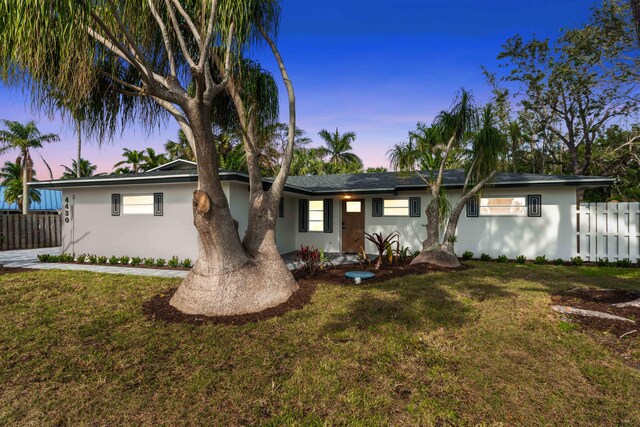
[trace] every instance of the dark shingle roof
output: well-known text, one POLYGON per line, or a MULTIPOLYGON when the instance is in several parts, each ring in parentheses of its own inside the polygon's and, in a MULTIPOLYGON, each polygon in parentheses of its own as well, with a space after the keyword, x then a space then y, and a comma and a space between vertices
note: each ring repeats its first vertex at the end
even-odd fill
MULTIPOLYGON (((302 176, 292 176, 288 178, 285 190, 296 193, 311 195, 328 195, 346 193, 369 194, 424 189, 426 185, 423 179, 415 173, 386 172, 379 173, 345 174, 302 176)), ((86 186, 117 185, 169 182, 197 182, 197 172, 195 168, 189 169, 181 169, 157 170, 141 173, 117 174, 53 181, 41 181, 31 185, 37 188, 56 188, 86 186)), ((548 175, 505 173, 498 173, 487 187, 571 186, 584 187, 595 187, 611 185, 615 180, 611 178, 603 177, 564 175, 548 175)), ((464 183, 464 170, 459 169, 445 171, 443 183, 446 188, 461 188, 464 183)), ((220 179, 248 182, 248 176, 244 173, 225 171, 220 171, 220 179)), ((431 175, 429 171, 421 173, 423 177, 430 179, 431 175)), ((265 178, 265 183, 269 185, 270 179, 265 178)))

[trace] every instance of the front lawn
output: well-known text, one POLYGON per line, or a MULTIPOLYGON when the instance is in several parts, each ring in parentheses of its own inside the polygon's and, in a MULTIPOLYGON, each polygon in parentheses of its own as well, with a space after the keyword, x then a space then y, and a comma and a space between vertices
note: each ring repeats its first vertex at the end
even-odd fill
MULTIPOLYGON (((309 306, 274 319, 242 326, 169 324, 144 318, 141 305, 154 295, 178 284, 176 280, 75 272, 43 271, 0 275, 0 425, 304 425, 341 424, 374 425, 489 424, 640 425, 640 372, 594 337, 566 324, 550 308, 552 293, 583 285, 640 290, 640 269, 587 268, 471 262, 471 268, 453 273, 432 273, 368 285, 320 285, 309 306)), ((624 338, 631 340, 632 357, 640 355, 640 339, 637 334, 624 338)))

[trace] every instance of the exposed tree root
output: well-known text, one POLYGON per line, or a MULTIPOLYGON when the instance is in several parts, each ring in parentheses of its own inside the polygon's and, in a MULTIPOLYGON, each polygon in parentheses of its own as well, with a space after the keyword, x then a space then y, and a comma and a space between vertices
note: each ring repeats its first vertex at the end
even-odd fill
POLYGON ((621 308, 628 307, 636 307, 640 308, 640 298, 637 299, 632 301, 622 303, 618 303, 612 305, 615 307, 621 308))
POLYGON ((576 315, 590 317, 594 317, 612 320, 623 321, 633 323, 635 323, 635 321, 627 318, 606 313, 597 311, 587 310, 573 307, 565 306, 561 306, 555 305, 551 307, 555 311, 565 314, 576 315))

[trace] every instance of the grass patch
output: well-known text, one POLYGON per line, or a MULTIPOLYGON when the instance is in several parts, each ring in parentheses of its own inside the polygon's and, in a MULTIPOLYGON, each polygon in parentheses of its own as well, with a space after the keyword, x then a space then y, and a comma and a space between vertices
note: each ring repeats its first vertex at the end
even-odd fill
POLYGON ((640 373, 588 336, 566 324, 549 310, 550 294, 581 285, 638 289, 639 270, 609 268, 603 269, 471 262, 473 268, 457 272, 410 276, 378 284, 319 286, 311 304, 268 321, 240 326, 170 324, 149 321, 140 313, 143 301, 177 284, 177 280, 49 270, 0 276, 0 424, 26 425, 166 425, 187 424, 336 425, 408 425, 502 423, 509 425, 565 424, 570 425, 640 425, 640 373))

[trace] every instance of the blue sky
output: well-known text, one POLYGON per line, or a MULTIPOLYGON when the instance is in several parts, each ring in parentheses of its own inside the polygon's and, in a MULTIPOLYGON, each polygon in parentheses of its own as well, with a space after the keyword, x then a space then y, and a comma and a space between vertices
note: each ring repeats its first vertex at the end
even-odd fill
MULTIPOLYGON (((323 128, 355 131, 357 135, 354 151, 363 158, 367 166, 387 165, 385 154, 389 146, 404 139, 418 121, 430 122, 438 111, 448 107, 455 92, 462 87, 472 90, 480 104, 489 100, 490 92, 481 73, 481 65, 496 70, 496 58, 504 41, 515 34, 552 38, 557 36, 561 28, 579 25, 588 19, 591 0, 486 0, 482 2, 475 0, 397 0, 393 1, 363 0, 327 0, 320 2, 284 0, 282 21, 278 44, 289 69, 297 95, 298 125, 317 143, 317 132, 323 128)), ((60 163, 69 164, 75 152, 75 137, 72 130, 57 117, 52 120, 33 112, 21 91, 0 86, 0 118, 20 121, 37 120, 42 131, 60 133, 61 141, 40 151, 52 166, 56 177, 61 174, 60 163)), ((175 136, 178 127, 170 121, 151 135, 141 129, 127 129, 123 136, 102 144, 92 140, 85 145, 83 156, 99 166, 99 171, 110 171, 113 164, 119 160, 123 147, 138 149, 150 146, 160 150, 166 140, 175 136)), ((274 64, 264 52, 255 52, 266 67, 275 71, 274 64)), ((46 179, 45 168, 36 160, 39 179, 46 179)), ((0 157, 1 162, 15 159, 15 154, 11 153, 0 157)), ((282 104, 282 120, 286 121, 286 104, 282 104)))

